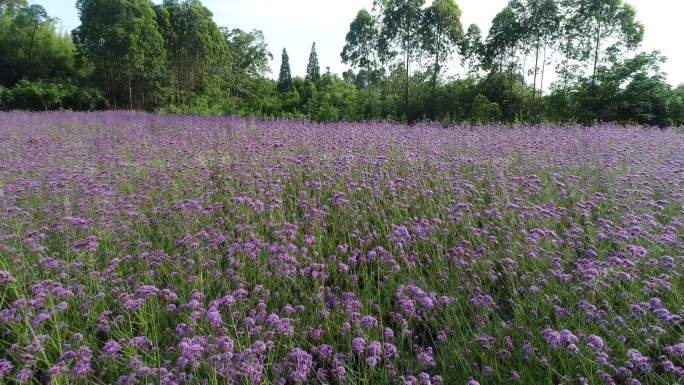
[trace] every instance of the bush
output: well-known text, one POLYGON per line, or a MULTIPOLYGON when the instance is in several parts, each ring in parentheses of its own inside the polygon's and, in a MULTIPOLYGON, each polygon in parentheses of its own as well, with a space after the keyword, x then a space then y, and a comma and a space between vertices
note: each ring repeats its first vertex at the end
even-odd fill
POLYGON ((61 100, 68 91, 59 84, 36 81, 20 80, 10 91, 11 95, 9 104, 12 109, 32 110, 49 110, 61 108, 61 100))
POLYGON ((39 81, 20 80, 15 86, 10 89, 4 89, 0 94, 0 106, 5 109, 17 109, 37 111, 42 110, 66 109, 81 110, 89 110, 104 109, 108 106, 102 94, 98 89, 90 87, 81 87, 71 82, 62 83, 39 81))
POLYGON ((10 109, 8 108, 9 98, 9 90, 6 88, 0 85, 0 111, 10 109))
POLYGON ((489 123, 494 122, 500 120, 501 115, 501 111, 499 105, 494 102, 490 102, 487 97, 479 93, 475 98, 472 104, 471 111, 471 121, 475 123, 489 123))
POLYGON ((65 94, 61 102, 62 108, 77 110, 85 110, 89 111, 96 110, 102 110, 107 108, 108 104, 101 91, 97 88, 85 86, 85 87, 74 86, 69 87, 71 92, 65 94))

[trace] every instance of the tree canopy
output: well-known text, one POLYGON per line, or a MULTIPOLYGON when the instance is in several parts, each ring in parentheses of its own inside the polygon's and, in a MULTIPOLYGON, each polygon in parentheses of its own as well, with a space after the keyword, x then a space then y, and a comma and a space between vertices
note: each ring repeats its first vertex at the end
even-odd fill
POLYGON ((547 121, 590 124, 600 120, 663 126, 683 124, 684 96, 682 88, 668 85, 660 68, 665 59, 660 53, 638 51, 646 32, 634 7, 621 0, 510 0, 495 16, 486 34, 475 23, 464 29, 458 0, 375 0, 371 9, 361 9, 350 22, 339 59, 350 68, 340 76, 320 69, 332 63, 320 63, 316 43, 292 41, 289 45, 311 45, 305 74, 292 74, 287 49, 283 48, 278 73, 271 73, 270 63, 273 58, 263 32, 216 25, 211 11, 198 0, 164 0, 155 4, 147 0, 79 0, 75 3, 82 23, 68 35, 57 31, 57 22, 40 5, 21 0, 0 0, 0 109, 135 109, 168 112, 304 118, 319 120, 434 120, 446 123, 531 122, 547 121))

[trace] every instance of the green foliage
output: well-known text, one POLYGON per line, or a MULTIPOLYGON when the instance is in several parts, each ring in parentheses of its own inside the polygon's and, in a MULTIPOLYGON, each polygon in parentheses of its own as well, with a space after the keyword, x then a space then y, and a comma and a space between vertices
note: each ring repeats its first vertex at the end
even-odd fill
POLYGON ((630 59, 616 63, 609 67, 603 66, 599 67, 595 75, 590 77, 582 77, 571 91, 557 90, 549 97, 552 108, 551 114, 561 120, 567 120, 571 117, 582 123, 591 124, 597 121, 613 121, 664 126, 668 124, 668 100, 673 100, 669 86, 665 83, 663 74, 659 70, 659 65, 665 59, 657 52, 641 53, 630 59))
POLYGON ((350 25, 350 29, 346 36, 346 43, 341 54, 341 58, 343 62, 354 67, 358 67, 369 70, 376 64, 374 54, 377 49, 378 39, 378 34, 373 16, 366 10, 362 9, 358 13, 350 25))
POLYGON ((81 26, 72 32, 77 45, 94 63, 96 68, 95 72, 100 78, 110 103, 117 109, 117 101, 125 101, 130 109, 147 107, 147 100, 154 99, 159 94, 161 77, 165 60, 164 40, 159 31, 155 12, 147 0, 128 0, 124 1, 104 0, 78 0, 76 4, 81 18, 81 26))
POLYGON ((278 90, 283 93, 287 93, 292 91, 294 89, 289 62, 289 57, 285 48, 283 48, 281 59, 281 64, 280 69, 277 86, 278 90))
POLYGON ((68 90, 55 84, 39 82, 33 82, 26 80, 21 80, 11 89, 10 104, 14 109, 24 109, 28 110, 37 109, 48 110, 61 108, 61 100, 68 90))
POLYGON ((541 95, 543 88, 543 78, 537 83, 538 75, 543 74, 546 64, 545 55, 547 48, 555 46, 560 35, 559 30, 561 23, 561 16, 560 9, 556 0, 526 0, 518 4, 514 10, 518 13, 518 18, 520 21, 521 33, 519 36, 521 43, 526 47, 526 51, 533 48, 534 56, 533 81, 533 92, 537 92, 537 84, 539 84, 539 95, 541 95))
POLYGON ((436 113, 435 108, 437 82, 443 66, 457 46, 458 42, 463 38, 463 30, 460 18, 462 12, 454 0, 435 0, 424 12, 422 23, 420 30, 422 49, 431 59, 432 72, 431 87, 432 102, 429 105, 428 112, 430 117, 434 120, 436 113))
POLYGON ((357 89, 351 84, 334 74, 326 73, 322 77, 315 89, 315 93, 311 99, 309 106, 310 118, 317 121, 351 121, 360 119, 359 110, 359 103, 356 98, 358 94, 357 89))
POLYGON ((10 106, 9 107, 10 99, 10 91, 6 88, 1 85, 0 86, 0 110, 8 110, 10 106))
POLYGON ((306 73, 306 78, 305 76, 306 81, 317 83, 321 80, 320 70, 320 66, 318 61, 318 57, 316 51, 315 41, 312 45, 308 63, 306 73))
POLYGON ((70 91, 64 95, 61 101, 62 107, 67 109, 85 111, 102 110, 108 107, 107 101, 102 93, 98 88, 82 84, 71 84, 70 91))
MULTIPOLYGON (((267 99, 273 96, 264 90, 270 89, 263 86, 270 83, 265 80, 266 73, 270 72, 269 61, 273 57, 269 51, 262 32, 257 30, 246 32, 239 29, 228 30, 224 28, 223 32, 228 48, 229 64, 222 76, 223 92, 227 92, 230 97, 236 100, 238 104, 246 104, 255 103, 254 99, 262 98, 267 99)), ((251 106, 247 109, 261 115, 261 108, 253 110, 251 106)))
POLYGON ((171 80, 174 104, 183 103, 188 99, 202 94, 207 88, 209 84, 214 84, 220 77, 219 71, 228 61, 228 54, 227 43, 224 35, 212 19, 212 13, 197 0, 182 1, 174 0, 165 0, 162 4, 155 6, 155 11, 157 23, 165 44, 166 59, 171 80))
POLYGON ((403 68, 405 73, 404 80, 404 115, 405 119, 409 120, 409 88, 411 65, 412 61, 419 55, 421 44, 421 36, 420 31, 423 24, 424 17, 423 6, 426 0, 388 0, 384 3, 382 40, 386 41, 386 45, 390 47, 394 46, 400 49, 404 58, 403 68))
POLYGON ((74 47, 69 37, 58 34, 55 30, 55 21, 47 15, 43 7, 37 4, 29 5, 24 2, 14 2, 4 1, 0 7, 0 84, 10 88, 21 79, 33 80, 60 77, 78 77, 74 62, 74 47))
POLYGON ((346 36, 346 43, 341 54, 341 58, 343 62, 352 66, 360 68, 359 74, 353 79, 358 89, 367 89, 367 104, 364 117, 373 118, 373 113, 372 86, 374 78, 373 74, 378 72, 374 69, 378 66, 379 57, 384 56, 381 52, 379 32, 374 17, 366 10, 362 9, 358 13, 350 25, 349 31, 346 36))
POLYGON ((3 88, 0 89, 0 106, 2 109, 41 110, 47 111, 57 109, 64 109, 87 110, 103 109, 106 105, 104 99, 99 90, 89 87, 84 87, 71 82, 61 83, 38 81, 31 81, 22 79, 9 89, 3 88))
POLYGON ((461 64, 467 69, 469 74, 477 74, 480 68, 480 62, 484 54, 484 44, 482 40, 481 29, 475 24, 471 24, 462 39, 459 40, 458 45, 458 51, 461 58, 461 64))
POLYGON ((577 41, 576 48, 572 53, 573 58, 583 61, 591 60, 592 64, 592 78, 595 78, 600 65, 604 62, 617 62, 625 50, 636 49, 643 39, 644 31, 643 25, 636 20, 636 12, 634 8, 620 0, 596 0, 592 1, 576 0, 566 0, 566 7, 571 10, 568 16, 568 22, 571 31, 574 30, 573 38, 577 41))
POLYGON ((0 0, 0 14, 4 15, 13 16, 17 14, 21 9, 28 7, 28 0, 0 0))
POLYGON ((671 94, 667 101, 667 107, 669 119, 668 124, 675 126, 684 126, 684 85, 681 85, 673 90, 672 90, 671 94))
POLYGON ((247 32, 237 29, 229 30, 224 28, 223 32, 227 45, 229 58, 230 56, 231 69, 234 76, 243 75, 249 77, 262 78, 270 71, 269 60, 272 59, 272 55, 268 50, 263 33, 258 30, 247 32))
POLYGON ((81 24, 70 36, 57 33, 55 20, 39 5, 22 0, 0 0, 0 108, 34 110, 123 108, 153 110, 172 113, 225 114, 260 117, 292 117, 323 121, 346 120, 381 120, 489 123, 494 122, 579 122, 612 121, 664 126, 684 124, 684 90, 667 85, 659 68, 664 58, 656 53, 634 54, 645 33, 632 7, 619 0, 512 0, 495 16, 486 38, 477 25, 470 25, 464 35, 460 8, 455 0, 381 0, 374 1, 372 10, 361 9, 351 21, 340 58, 352 68, 342 74, 321 73, 315 43, 311 47, 307 72, 301 76, 292 76, 287 52, 284 48, 277 80, 269 79, 271 55, 262 32, 218 27, 208 9, 198 0, 165 0, 157 5, 146 0, 77 0, 81 24), (446 78, 444 68, 455 56, 467 70, 466 78, 446 78), (555 62, 556 80, 548 90, 544 82, 555 62))
POLYGON ((523 33, 522 25, 518 15, 511 6, 507 6, 495 16, 492 22, 487 39, 482 61, 485 69, 491 72, 500 72, 507 71, 512 72, 517 69, 518 61, 516 55, 516 51, 523 33))
POLYGON ((436 77, 441 69, 443 63, 455 49, 457 44, 463 38, 463 30, 460 18, 462 12, 454 0, 436 0, 425 10, 420 31, 422 42, 422 50, 432 58, 436 77))
POLYGON ((473 100, 470 113, 470 121, 474 123, 491 123, 500 120, 501 112, 498 104, 494 102, 490 102, 487 97, 479 93, 473 100))

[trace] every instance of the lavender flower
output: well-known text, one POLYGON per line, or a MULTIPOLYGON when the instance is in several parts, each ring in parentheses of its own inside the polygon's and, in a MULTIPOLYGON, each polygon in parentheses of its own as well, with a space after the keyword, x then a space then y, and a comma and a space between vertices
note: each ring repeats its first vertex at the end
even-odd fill
POLYGON ((11 374, 12 370, 13 370, 14 366, 11 362, 5 359, 0 359, 0 379, 10 374, 11 374))
POLYGON ((296 383, 301 383, 305 382, 309 375, 309 374, 313 367, 313 360, 311 355, 305 351, 299 348, 296 348, 289 354, 288 359, 291 364, 293 368, 290 374, 290 378, 296 383))
POLYGON ((366 347, 366 342, 363 338, 357 337, 352 340, 352 351, 357 354, 361 354, 365 351, 366 347))

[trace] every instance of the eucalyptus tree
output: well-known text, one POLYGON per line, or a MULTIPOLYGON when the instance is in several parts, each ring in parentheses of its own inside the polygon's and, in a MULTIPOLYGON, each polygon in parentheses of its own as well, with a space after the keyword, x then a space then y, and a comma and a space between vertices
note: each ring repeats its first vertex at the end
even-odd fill
POLYGON ((270 70, 269 61, 274 57, 269 50, 262 31, 258 30, 247 32, 240 29, 223 29, 222 31, 227 44, 230 57, 231 66, 235 68, 235 71, 241 71, 252 77, 264 77, 270 70))
POLYGON ((517 51, 521 43, 521 39, 523 36, 523 29, 519 17, 519 13, 515 12, 513 1, 494 17, 486 41, 483 58, 483 64, 487 70, 496 72, 513 71, 518 68, 517 51))
POLYGON ((657 51, 637 54, 633 57, 618 61, 611 66, 600 66, 594 76, 580 78, 572 95, 573 103, 577 107, 573 114, 579 121, 588 124, 592 124, 596 121, 608 121, 631 122, 642 124, 653 124, 663 126, 667 124, 667 99, 670 95, 670 88, 665 82, 664 74, 660 70, 660 66, 666 59, 657 51))
POLYGON ((420 31, 422 41, 421 49, 427 53, 431 58, 432 63, 431 86, 432 107, 431 110, 432 118, 435 118, 434 111, 437 83, 442 67, 457 47, 458 42, 463 38, 463 28, 460 19, 462 12, 454 0, 434 0, 432 4, 425 10, 420 31))
POLYGON ((426 0, 386 0, 383 5, 383 38, 388 42, 400 48, 403 56, 404 75, 404 115, 408 120, 408 103, 411 62, 417 57, 420 52, 421 46, 421 38, 420 31, 423 21, 424 14, 423 9, 426 0))
POLYGON ((576 47, 574 54, 575 58, 583 62, 591 62, 592 85, 596 82, 597 69, 602 62, 615 62, 625 51, 637 48, 643 40, 644 28, 642 24, 636 20, 636 10, 630 5, 625 3, 621 0, 565 0, 565 5, 570 11, 570 28, 575 29, 576 47))
POLYGON ((462 66, 466 69, 469 75, 477 74, 481 66, 481 62, 485 47, 483 41, 481 30, 477 24, 471 24, 463 37, 459 42, 458 47, 458 51, 461 61, 462 66))
POLYGON ((541 97, 543 89, 543 80, 546 63, 546 52, 548 47, 554 47, 559 37, 559 33, 561 22, 561 15, 557 0, 525 0, 519 4, 517 9, 522 13, 519 17, 522 29, 522 34, 521 38, 524 44, 534 48, 533 92, 536 92, 537 86, 538 75, 541 69, 541 80, 539 86, 539 96, 541 97), (542 61, 542 69, 539 65, 540 57, 542 61))
POLYGON ((116 109, 117 105, 117 96, 125 100, 131 110, 136 106, 146 108, 145 96, 150 89, 153 94, 165 61, 164 41, 159 31, 154 11, 148 0, 113 1, 109 0, 77 0, 76 5, 80 16, 81 24, 72 34, 75 42, 91 59, 102 76, 107 94, 116 109), (134 102, 135 93, 143 98, 139 103, 134 102))
POLYGON ((497 92, 497 101, 501 106, 505 116, 508 120, 512 120, 515 114, 512 103, 517 74, 520 69, 518 53, 524 34, 519 15, 515 10, 519 3, 512 0, 507 6, 494 17, 486 42, 483 57, 483 67, 489 71, 489 76, 498 83, 497 92))
POLYGON ((558 31, 558 51, 561 57, 556 66, 556 71, 558 78, 554 87, 556 91, 561 91, 561 94, 566 96, 572 82, 582 74, 581 62, 578 60, 581 56, 578 49, 581 31, 577 28, 574 16, 575 9, 572 7, 571 0, 561 0, 559 3, 559 16, 560 23, 558 31))
MULTIPOLYGON (((46 11, 43 6, 36 4, 32 4, 29 6, 21 8, 17 14, 15 21, 20 25, 27 26, 30 32, 28 51, 27 55, 30 62, 33 55, 33 50, 37 33, 40 26, 52 22, 52 19, 48 16, 46 11)), ((49 28, 53 28, 51 24, 49 28)))
POLYGON ((366 9, 362 9, 358 13, 350 25, 348 33, 346 35, 346 43, 340 55, 343 63, 359 68, 365 73, 366 85, 368 93, 368 116, 372 115, 372 96, 371 92, 372 80, 371 74, 375 71, 375 67, 378 65, 379 49, 379 41, 380 33, 377 27, 376 20, 366 9))
POLYGON ((253 92, 257 82, 264 80, 266 74, 270 72, 269 62, 273 57, 269 51, 262 32, 258 30, 247 32, 240 29, 234 29, 230 30, 225 27, 222 32, 228 48, 229 60, 227 65, 226 72, 223 74, 225 83, 229 85, 228 90, 236 96, 243 97, 253 92))
POLYGON ((170 67, 177 102, 184 102, 194 95, 201 94, 210 85, 215 84, 218 79, 221 70, 228 60, 227 44, 221 31, 212 18, 213 14, 198 0, 165 0, 162 4, 155 6, 157 22, 165 42, 167 61, 170 67))

